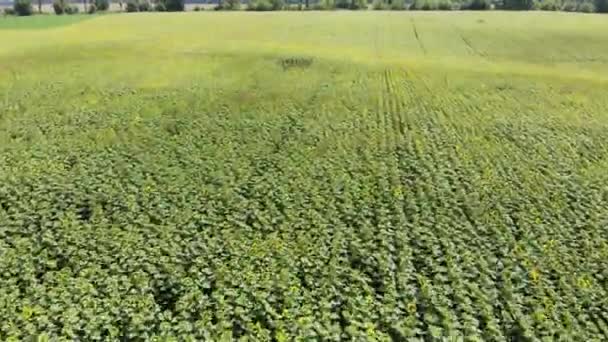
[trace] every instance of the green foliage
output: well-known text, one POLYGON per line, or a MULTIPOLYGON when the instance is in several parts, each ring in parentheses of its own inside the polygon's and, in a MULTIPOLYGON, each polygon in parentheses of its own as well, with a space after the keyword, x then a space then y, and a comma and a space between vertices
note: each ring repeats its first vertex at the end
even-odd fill
POLYGON ((164 12, 166 11, 166 7, 164 3, 162 2, 157 2, 154 6, 154 10, 158 12, 164 12))
POLYGON ((200 6, 196 5, 193 9, 193 11, 198 12, 202 10, 202 8, 200 6))
POLYGON ((534 8, 534 0, 504 0, 504 9, 515 10, 530 10, 534 8))
POLYGON ((578 12, 587 13, 591 13, 596 12, 596 8, 594 4, 590 2, 583 2, 578 4, 577 9, 578 12))
POLYGON ((332 10, 336 9, 336 4, 335 0, 319 0, 313 7, 314 10, 332 10))
POLYGON ((15 8, 7 7, 3 9, 3 12, 5 16, 9 16, 16 15, 16 11, 13 9, 15 8))
POLYGON ((372 9, 375 10, 384 10, 388 9, 388 5, 383 1, 385 0, 374 0, 372 4, 372 9))
POLYGON ((406 5, 404 0, 392 0, 391 4, 389 5, 389 9, 392 10, 404 10, 406 9, 406 5))
POLYGON ((89 14, 93 14, 97 12, 97 8, 95 4, 91 4, 88 6, 87 13, 89 14))
POLYGON ((241 6, 241 0, 225 0, 223 1, 225 4, 225 9, 230 10, 239 10, 241 6))
POLYGON ((595 0, 595 7, 597 12, 602 13, 608 13, 608 0, 595 0))
POLYGON ((535 2, 535 9, 545 11, 556 11, 560 10, 560 6, 558 2, 554 0, 544 0, 539 2, 535 2))
POLYGON ((277 11, 277 10, 281 10, 285 7, 285 3, 284 0, 270 0, 271 9, 277 11))
POLYGON ((451 1, 452 0, 438 0, 438 2, 437 9, 439 10, 448 11, 453 9, 453 5, 451 1))
POLYGON ((273 5, 270 0, 253 0, 249 2, 247 6, 247 10, 254 11, 271 11, 275 10, 273 7, 273 5))
POLYGON ((137 0, 128 0, 126 4, 126 12, 138 12, 139 10, 139 4, 137 0))
POLYGON ((344 9, 348 9, 350 6, 350 0, 335 0, 335 8, 344 9))
POLYGON ((223 0, 222 2, 218 4, 219 5, 214 8, 216 10, 229 10, 227 11, 235 10, 239 10, 241 6, 241 1, 239 0, 223 0))
POLYGON ((367 1, 365 0, 336 0, 335 3, 335 8, 345 9, 358 10, 363 9, 367 9, 367 1))
POLYGON ((146 0, 139 0, 138 5, 138 11, 143 12, 147 12, 152 10, 152 7, 150 3, 146 0))
POLYGON ((184 11, 185 9, 185 1, 183 0, 165 0, 163 1, 166 11, 171 12, 177 12, 184 11))
MULTIPOLYGON (((403 14, 374 12, 356 16, 339 13, 316 15, 231 13, 224 15, 149 14, 99 16, 87 23, 60 30, 2 30, 0 88, 0 341, 604 341, 607 305, 608 129, 604 32, 608 24, 600 15, 579 16, 550 13, 403 14), (200 38, 212 26, 212 34, 200 38)), ((32 18, 6 18, 1 21, 63 20, 66 16, 39 16, 32 18)))
POLYGON ((593 3, 589 2, 578 2, 568 1, 563 4, 561 8, 562 11, 569 12, 592 13, 597 11, 597 9, 593 3))
POLYGON ((562 11, 569 12, 576 12, 578 7, 578 4, 574 1, 567 1, 565 2, 564 2, 561 8, 562 11))
POLYGON ((64 13, 69 15, 73 15, 78 14, 80 10, 78 6, 74 5, 66 4, 64 8, 64 13))
POLYGON ((106 11, 108 10, 110 5, 110 1, 108 0, 95 0, 94 2, 97 8, 97 10, 102 11, 106 11))
POLYGON ((410 10, 420 10, 424 11, 437 10, 438 6, 438 4, 436 0, 414 0, 414 1, 410 7, 410 10))
POLYGON ((463 5, 462 9, 467 10, 487 10, 491 9, 491 4, 489 0, 471 0, 470 2, 464 5, 463 5))
POLYGON ((65 10, 66 4, 65 0, 54 0, 53 4, 53 8, 56 15, 61 15, 65 13, 65 10))
POLYGON ((21 16, 29 16, 33 14, 33 9, 31 0, 14 0, 13 6, 14 12, 16 15, 21 16))
POLYGON ((285 7, 284 5, 283 10, 290 11, 301 11, 305 9, 303 5, 300 3, 296 4, 285 4, 285 7))
POLYGON ((350 0, 350 2, 349 9, 354 10, 367 10, 368 8, 368 1, 366 0, 350 0))
POLYGON ((53 4, 53 8, 54 12, 56 15, 69 14, 74 14, 78 13, 78 9, 76 6, 72 6, 70 3, 65 0, 54 0, 53 4))

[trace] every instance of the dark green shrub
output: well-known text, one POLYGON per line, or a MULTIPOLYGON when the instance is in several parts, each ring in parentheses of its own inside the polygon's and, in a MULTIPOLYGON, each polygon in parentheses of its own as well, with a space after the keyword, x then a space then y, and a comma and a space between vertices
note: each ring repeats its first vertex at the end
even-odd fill
POLYGON ((31 0, 15 0, 13 6, 14 11, 16 15, 23 16, 28 16, 33 14, 33 9, 32 5, 31 0))
POLYGON ((596 12, 596 8, 594 4, 590 2, 584 2, 578 4, 577 9, 578 12, 587 13, 592 13, 596 12))
POLYGON ((102 11, 107 11, 109 8, 110 4, 109 0, 95 0, 95 3, 97 10, 102 11))
POLYGON ((608 13, 608 0, 596 0, 595 3, 596 11, 599 13, 608 13))
POLYGON ((74 14, 78 14, 79 12, 79 7, 74 5, 67 5, 67 3, 64 9, 65 14, 71 15, 74 14))
POLYGON ((15 8, 6 7, 8 8, 4 8, 3 13, 4 11, 4 15, 15 15, 16 13, 14 9, 15 8))
POLYGON ((271 2, 268 0, 254 0, 249 2, 247 6, 247 10, 252 11, 269 11, 273 10, 271 2))
POLYGON ((284 8, 285 4, 284 0, 270 0, 270 5, 271 3, 272 10, 281 10, 284 8))
POLYGON ((461 9, 466 10, 487 10, 491 9, 491 3, 487 0, 473 0, 467 4, 464 4, 461 8, 461 9))
POLYGON ((128 0, 126 4, 126 11, 129 12, 138 12, 139 8, 138 3, 136 0, 128 0))
POLYGON ((436 10, 437 8, 437 3, 433 0, 415 0, 413 4, 411 5, 410 9, 413 10, 424 10, 422 11, 436 10))
POLYGON ((535 3, 535 9, 545 11, 557 11, 561 8, 560 7, 557 2, 556 2, 552 0, 543 0, 545 1, 535 3))
POLYGON ((236 10, 240 9, 241 4, 240 0, 225 0, 223 1, 224 5, 224 9, 227 10, 236 10))
POLYGON ((97 12, 97 6, 93 3, 94 4, 90 4, 87 10, 88 15, 89 14, 93 14, 97 12))
POLYGON ((62 0, 55 0, 53 3, 53 8, 56 15, 60 15, 64 14, 65 10, 65 2, 62 0))
POLYGON ((410 6, 409 9, 412 10, 421 10, 422 5, 427 1, 425 0, 414 0, 410 6))
POLYGON ((336 5, 336 1, 334 0, 323 0, 319 2, 322 4, 322 8, 326 10, 333 10, 337 8, 336 5))
POLYGON ((393 0, 389 6, 389 9, 392 10, 404 10, 406 9, 406 5, 404 0, 393 0))
POLYGON ((197 12, 201 11, 201 7, 197 5, 193 8, 193 11, 197 12))
POLYGON ((316 10, 331 10, 336 9, 336 4, 334 0, 321 0, 313 6, 313 9, 316 10))
POLYGON ((144 12, 151 11, 152 7, 148 1, 143 1, 139 3, 138 4, 138 9, 140 12, 144 12))
POLYGON ((271 5, 269 1, 265 0, 251 0, 253 1, 249 1, 248 6, 247 4, 246 10, 253 11, 270 11, 271 9, 271 5))
POLYGON ((184 0, 165 0, 164 3, 166 10, 166 11, 173 12, 177 12, 184 11, 185 7, 185 3, 184 0))
POLYGON ((437 4, 437 9, 439 10, 448 11, 453 9, 453 6, 450 0, 439 0, 437 4))
POLYGON ((240 0, 223 0, 213 9, 217 11, 226 10, 236 10, 240 9, 241 3, 240 5, 240 0))
POLYGON ((368 6, 367 1, 368 0, 351 0, 350 2, 349 9, 354 10, 366 10, 368 6))
POLYGON ((567 1, 562 5, 561 10, 567 12, 576 12, 577 10, 577 6, 576 2, 571 1, 567 1))
POLYGON ((356 10, 363 9, 367 9, 367 1, 365 0, 336 0, 335 3, 335 8, 346 9, 356 10))
POLYGON ((335 3, 335 8, 346 9, 348 9, 350 6, 350 0, 336 0, 335 3))
POLYGON ((298 3, 297 5, 291 4, 286 4, 283 8, 283 10, 290 11, 301 11, 305 8, 301 5, 303 4, 298 3))
POLYGON ((505 0, 504 3, 504 9, 513 10, 529 10, 534 8, 534 1, 532 0, 505 0))
POLYGON ((387 9, 387 5, 381 0, 374 0, 374 1, 372 5, 372 9, 375 10, 383 10, 387 9))
POLYGON ((155 4, 154 9, 155 11, 160 12, 165 12, 166 10, 165 4, 161 2, 159 2, 155 4))

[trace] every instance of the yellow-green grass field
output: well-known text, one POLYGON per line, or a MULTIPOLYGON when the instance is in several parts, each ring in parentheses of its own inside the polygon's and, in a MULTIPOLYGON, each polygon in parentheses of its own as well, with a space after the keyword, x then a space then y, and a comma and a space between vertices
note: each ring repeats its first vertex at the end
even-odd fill
POLYGON ((608 339, 608 16, 534 12, 438 12, 339 12, 120 14, 69 19, 54 17, 0 18, 0 340, 56 339, 79 340, 304 341, 436 341, 600 341, 608 339))

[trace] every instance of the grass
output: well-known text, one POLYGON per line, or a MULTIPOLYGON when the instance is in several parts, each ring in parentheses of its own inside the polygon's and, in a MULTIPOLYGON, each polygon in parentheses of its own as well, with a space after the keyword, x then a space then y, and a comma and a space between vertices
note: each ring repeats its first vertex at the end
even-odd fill
POLYGON ((482 340, 603 340, 608 335, 607 243, 608 91, 608 22, 604 16, 558 13, 397 13, 308 12, 302 13, 224 13, 130 14, 99 17, 50 30, 3 30, 0 46, 0 308, 0 339, 22 340, 41 334, 84 340, 187 337, 198 340, 236 339, 395 340, 465 336, 482 340))
POLYGON ((8 16, 0 16, 0 30, 37 30, 53 28, 74 24, 92 17, 84 14, 82 15, 64 15, 60 16, 50 15, 35 15, 30 17, 8 16))

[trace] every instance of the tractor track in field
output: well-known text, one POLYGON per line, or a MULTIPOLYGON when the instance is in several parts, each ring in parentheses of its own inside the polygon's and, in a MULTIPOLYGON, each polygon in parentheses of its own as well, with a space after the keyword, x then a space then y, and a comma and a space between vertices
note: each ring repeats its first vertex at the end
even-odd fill
MULTIPOLYGON (((444 134, 456 130, 449 122, 449 114, 440 111, 432 105, 433 97, 425 99, 420 96, 425 93, 432 94, 432 88, 424 79, 409 71, 400 75, 389 69, 384 72, 385 89, 384 112, 391 118, 385 117, 384 122, 386 128, 384 132, 396 149, 394 158, 386 158, 386 164, 391 190, 398 191, 398 204, 393 211, 395 217, 403 217, 401 225, 409 228, 406 238, 395 236, 394 243, 398 246, 405 246, 395 261, 406 273, 398 273, 396 286, 399 290, 412 289, 418 295, 409 303, 415 303, 417 312, 422 315, 434 305, 435 296, 425 297, 420 279, 429 286, 441 288, 446 282, 438 282, 430 276, 438 271, 433 263, 429 263, 424 257, 432 252, 440 260, 447 258, 454 260, 460 251, 468 250, 466 239, 461 240, 456 245, 447 243, 441 236, 447 236, 451 233, 445 230, 448 225, 437 225, 438 232, 430 234, 419 226, 429 224, 424 217, 434 217, 439 221, 445 220, 444 212, 453 206, 459 206, 453 201, 458 197, 453 189, 467 186, 467 182, 459 177, 458 171, 452 171, 454 167, 460 170, 464 167, 450 148, 453 139, 458 139, 458 134, 444 134), (407 203, 406 198, 416 201, 420 195, 430 198, 447 198, 440 201, 436 207, 412 209, 407 203), (427 132, 407 144, 408 132, 414 133, 418 129, 404 125, 404 115, 406 120, 414 119, 412 126, 418 126, 427 132), (404 179, 411 179, 407 186, 403 183, 404 179), (410 274, 420 274, 421 278, 414 278, 410 274), (412 107, 406 112, 406 103, 412 107), (448 182, 442 182, 447 176, 448 182), (422 222, 416 216, 423 217, 422 222)), ((462 280, 459 287, 461 296, 465 297, 482 307, 491 307, 491 303, 486 299, 467 294, 466 287, 472 284, 467 280, 462 280)), ((466 322, 471 317, 475 317, 476 312, 467 306, 463 306, 453 322, 459 331, 459 322, 466 322)), ((471 221, 458 229, 470 239, 475 239, 476 222, 471 221)), ((491 313, 481 318, 477 329, 484 325, 495 327, 499 324, 491 313)), ((418 322, 424 330, 427 322, 418 322)), ((458 303, 452 302, 448 305, 458 306, 458 303)), ((474 272, 470 268, 465 268, 467 272, 474 272)), ((454 269, 460 269, 456 263, 454 269)))
POLYGON ((476 48, 468 38, 461 34, 459 34, 461 39, 468 48, 474 54, 484 58, 485 59, 487 59, 487 54, 484 52, 476 48))
MULTIPOLYGON (((411 225, 411 218, 407 218, 407 210, 405 202, 405 191, 403 180, 402 160, 399 152, 406 143, 407 136, 411 129, 406 122, 407 118, 406 105, 411 99, 406 88, 401 86, 406 75, 396 70, 388 68, 380 76, 383 90, 378 111, 382 113, 383 129, 382 134, 388 147, 380 157, 380 164, 381 168, 378 179, 378 190, 382 195, 378 202, 384 202, 383 209, 392 213, 390 223, 393 228, 387 243, 397 252, 390 256, 390 268, 392 272, 392 280, 390 284, 397 298, 396 307, 403 307, 412 306, 420 314, 423 307, 419 299, 420 289, 415 275, 419 272, 420 263, 419 252, 414 248, 416 236, 406 228, 411 225)), ((407 323, 408 329, 426 328, 426 323, 410 321, 407 323)))
MULTIPOLYGON (((433 303, 438 299, 424 290, 426 286, 444 286, 431 279, 437 270, 435 264, 426 259, 429 253, 436 253, 437 258, 447 254, 445 246, 437 248, 438 235, 429 232, 426 228, 431 222, 429 218, 437 215, 437 208, 412 206, 408 203, 420 201, 419 196, 430 198, 437 196, 436 190, 429 186, 433 181, 438 171, 432 164, 439 147, 435 144, 432 131, 418 136, 417 130, 436 123, 437 118, 432 118, 430 122, 424 118, 431 114, 431 108, 428 103, 420 98, 420 92, 425 93, 430 90, 427 83, 420 83, 424 86, 418 90, 417 84, 424 81, 415 77, 415 73, 388 69, 382 75, 385 90, 381 104, 384 141, 388 149, 382 160, 385 172, 382 183, 389 188, 393 202, 398 202, 389 209, 398 217, 402 217, 401 228, 408 232, 403 236, 393 234, 392 245, 401 246, 400 253, 393 257, 394 265, 398 265, 396 289, 408 292, 411 297, 404 297, 405 304, 412 306, 421 317, 430 311, 439 314, 433 310, 433 303)), ((429 324, 425 319, 417 322, 417 329, 427 330, 429 324)))
POLYGON ((475 55, 481 57, 486 60, 489 60, 487 53, 482 50, 478 49, 472 42, 472 41, 463 34, 462 31, 455 26, 452 26, 455 31, 457 31, 460 38, 467 48, 472 55, 475 55))
POLYGON ((417 27, 413 18, 410 18, 411 23, 413 32, 418 44, 425 55, 427 55, 427 50, 424 45, 420 37, 418 32, 417 27))

